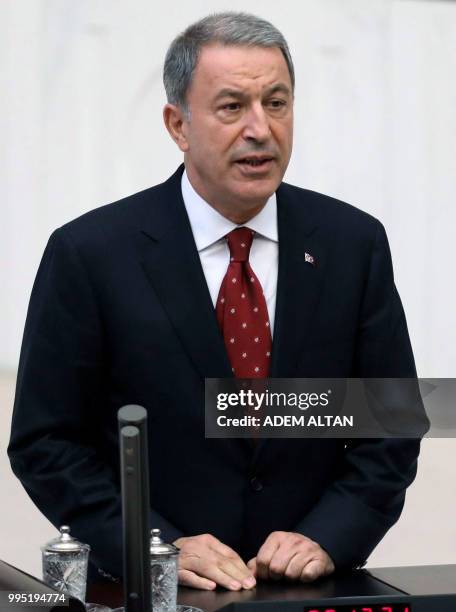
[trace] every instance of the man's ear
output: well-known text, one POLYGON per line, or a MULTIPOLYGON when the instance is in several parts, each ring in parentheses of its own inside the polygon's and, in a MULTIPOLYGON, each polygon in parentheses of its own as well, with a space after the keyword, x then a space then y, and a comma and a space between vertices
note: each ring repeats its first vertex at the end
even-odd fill
POLYGON ((187 152, 189 148, 186 134, 187 134, 186 129, 188 122, 181 108, 175 105, 167 103, 163 109, 163 117, 165 125, 169 133, 182 152, 187 152))

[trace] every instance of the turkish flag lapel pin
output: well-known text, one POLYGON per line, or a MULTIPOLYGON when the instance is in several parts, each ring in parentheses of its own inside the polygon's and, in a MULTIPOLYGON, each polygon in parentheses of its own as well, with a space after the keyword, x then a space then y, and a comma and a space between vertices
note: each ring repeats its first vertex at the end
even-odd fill
POLYGON ((305 262, 315 266, 316 264, 315 258, 309 253, 305 252, 305 262))

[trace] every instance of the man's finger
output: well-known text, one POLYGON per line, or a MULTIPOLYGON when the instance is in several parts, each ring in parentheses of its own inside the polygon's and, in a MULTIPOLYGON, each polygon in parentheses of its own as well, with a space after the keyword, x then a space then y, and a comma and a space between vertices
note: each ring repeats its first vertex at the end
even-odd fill
POLYGON ((243 588, 250 589, 254 587, 256 583, 256 581, 252 573, 242 561, 244 567, 240 568, 236 563, 229 559, 222 557, 218 563, 218 567, 229 576, 241 583, 243 588))
MULTIPOLYGON (((299 554, 310 557, 311 552, 310 549, 306 542, 295 543, 285 540, 280 543, 280 545, 272 557, 269 564, 269 573, 270 577, 277 580, 285 576, 287 568, 294 557, 299 554)), ((301 565, 297 578, 299 578, 303 565, 301 565)))
POLYGON ((210 551, 207 557, 201 557, 194 555, 181 556, 179 562, 181 568, 193 572, 199 576, 206 578, 215 582, 219 585, 231 590, 240 590, 242 586, 241 582, 234 578, 219 567, 220 560, 225 558, 220 557, 212 551, 210 551))
POLYGON ((183 569, 178 571, 178 581, 180 585, 189 587, 197 589, 212 590, 217 586, 215 582, 206 578, 200 576, 189 570, 183 569))
POLYGON ((228 563, 227 568, 230 568, 228 572, 236 579, 241 580, 243 588, 252 588, 256 582, 254 576, 242 559, 233 549, 214 538, 210 544, 210 548, 216 553, 227 559, 228 563))
POLYGON ((297 551, 291 558, 284 572, 285 578, 292 580, 300 580, 302 572, 305 567, 314 557, 309 555, 306 551, 303 552, 297 551))
POLYGON ((210 579, 215 581, 219 585, 224 587, 229 590, 239 591, 242 587, 242 583, 238 580, 235 579, 217 566, 206 566, 204 571, 204 575, 210 579))
POLYGON ((270 578, 269 565, 272 558, 276 551, 280 545, 279 539, 274 535, 276 534, 271 534, 266 540, 259 550, 257 554, 256 560, 257 566, 257 577, 266 580, 270 578))
POLYGON ((312 582, 318 578, 325 575, 330 572, 326 562, 321 559, 313 559, 306 564, 302 570, 300 580, 303 582, 312 582))
POLYGON ((255 577, 256 577, 257 573, 257 565, 256 556, 248 561, 247 566, 255 577))

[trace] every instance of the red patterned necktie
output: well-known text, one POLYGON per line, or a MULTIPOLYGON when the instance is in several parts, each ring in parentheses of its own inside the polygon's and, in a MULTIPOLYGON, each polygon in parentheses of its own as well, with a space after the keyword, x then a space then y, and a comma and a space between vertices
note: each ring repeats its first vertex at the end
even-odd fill
POLYGON ((254 232, 246 227, 241 227, 232 231, 225 237, 228 243, 230 251, 230 262, 221 286, 216 306, 216 316, 224 337, 225 344, 233 372, 237 378, 265 378, 269 375, 272 345, 272 341, 269 318, 265 298, 259 281, 252 269, 248 260, 254 232))

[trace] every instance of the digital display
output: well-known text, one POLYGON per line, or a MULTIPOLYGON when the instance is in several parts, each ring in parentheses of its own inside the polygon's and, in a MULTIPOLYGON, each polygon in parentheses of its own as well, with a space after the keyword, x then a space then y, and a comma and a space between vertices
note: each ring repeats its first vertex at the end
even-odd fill
POLYGON ((330 606, 326 605, 317 607, 313 606, 304 608, 303 612, 412 612, 411 604, 401 603, 387 604, 381 603, 383 604, 371 604, 365 605, 361 604, 341 605, 330 606))

